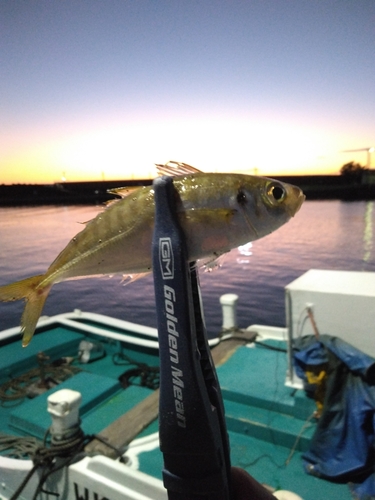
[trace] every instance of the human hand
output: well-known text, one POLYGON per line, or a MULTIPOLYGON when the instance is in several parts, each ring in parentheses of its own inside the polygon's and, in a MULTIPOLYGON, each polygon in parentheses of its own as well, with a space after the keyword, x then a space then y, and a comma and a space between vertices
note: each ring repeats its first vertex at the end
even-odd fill
POLYGON ((243 469, 236 467, 232 467, 231 471, 232 493, 233 491, 234 500, 276 500, 276 498, 263 486, 259 483, 249 474, 243 469))

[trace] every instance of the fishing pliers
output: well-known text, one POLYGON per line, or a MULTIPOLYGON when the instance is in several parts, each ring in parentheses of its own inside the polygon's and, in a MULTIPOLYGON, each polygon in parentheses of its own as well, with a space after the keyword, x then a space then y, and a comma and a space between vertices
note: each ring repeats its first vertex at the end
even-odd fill
POLYGON ((186 242, 176 211, 178 196, 171 177, 159 177, 153 184, 155 203, 155 226, 152 247, 154 280, 159 340, 160 374, 159 428, 160 446, 164 458, 163 479, 170 500, 231 500, 229 441, 225 421, 224 408, 219 384, 208 344, 203 315, 198 275, 195 263, 189 263, 186 242))

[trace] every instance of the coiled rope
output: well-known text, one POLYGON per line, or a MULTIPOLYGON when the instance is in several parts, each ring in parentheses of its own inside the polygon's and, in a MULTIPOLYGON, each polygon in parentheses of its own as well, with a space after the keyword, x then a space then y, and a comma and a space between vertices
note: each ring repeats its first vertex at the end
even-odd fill
MULTIPOLYGON (((5 402, 18 400, 27 397, 30 393, 30 387, 33 385, 41 381, 40 373, 41 374, 39 366, 21 375, 11 379, 0 386, 0 401, 5 402)), ((62 364, 57 366, 50 364, 43 367, 46 382, 52 386, 55 386, 82 370, 80 368, 65 364, 62 364)))
MULTIPOLYGON (((49 429, 44 438, 42 446, 38 446, 30 455, 34 464, 20 485, 9 500, 16 500, 20 495, 38 468, 41 472, 38 485, 31 500, 36 500, 38 495, 43 492, 47 494, 59 497, 58 493, 47 491, 42 488, 50 475, 69 465, 75 461, 80 453, 82 453, 86 444, 93 439, 93 436, 84 435, 81 429, 78 429, 76 434, 68 439, 54 442, 48 447, 46 443, 49 433, 49 429)), ((21 440, 23 438, 17 438, 21 440)))

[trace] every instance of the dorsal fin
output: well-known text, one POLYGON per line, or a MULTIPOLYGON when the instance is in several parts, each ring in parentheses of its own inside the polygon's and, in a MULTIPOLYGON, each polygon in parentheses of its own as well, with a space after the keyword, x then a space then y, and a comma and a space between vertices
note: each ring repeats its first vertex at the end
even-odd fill
POLYGON ((140 188, 140 186, 132 186, 130 187, 123 187, 111 189, 107 191, 109 193, 120 197, 123 198, 127 197, 127 196, 140 188))
POLYGON ((156 164, 158 175, 166 175, 171 176, 186 175, 196 173, 200 173, 201 171, 187 164, 180 162, 170 161, 163 165, 156 164))

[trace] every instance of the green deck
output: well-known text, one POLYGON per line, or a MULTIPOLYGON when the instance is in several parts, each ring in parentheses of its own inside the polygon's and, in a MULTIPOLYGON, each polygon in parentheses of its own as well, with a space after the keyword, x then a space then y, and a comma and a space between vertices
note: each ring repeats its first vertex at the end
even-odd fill
MULTIPOLYGON (((120 350, 119 343, 96 337, 94 340, 100 340, 103 344, 107 353, 105 357, 92 363, 84 364, 74 363, 81 371, 56 387, 47 391, 36 398, 3 402, 0 408, 0 432, 22 436, 29 435, 42 439, 51 424, 51 418, 47 411, 47 397, 58 390, 66 388, 78 391, 83 395, 80 410, 83 431, 88 434, 98 433, 115 419, 119 417, 152 392, 151 390, 143 387, 131 387, 124 391, 121 387, 118 378, 124 371, 135 366, 130 364, 114 364, 112 356, 120 350)), ((74 332, 65 327, 59 326, 47 331, 38 333, 27 348, 22 348, 20 340, 0 347, 0 383, 13 378, 37 366, 36 361, 37 354, 42 351, 53 361, 63 356, 77 356, 79 343, 86 336, 79 333, 74 332)), ((147 353, 132 353, 131 355, 139 362, 157 365, 159 359, 147 353)))
MULTIPOLYGON (((225 403, 227 425, 231 448, 231 464, 244 468, 260 482, 273 488, 292 491, 299 495, 305 500, 348 500, 352 499, 348 486, 328 482, 305 474, 302 465, 302 452, 307 449, 309 441, 314 431, 315 423, 305 423, 315 408, 314 402, 307 398, 303 391, 285 387, 283 383, 286 372, 286 357, 284 353, 273 351, 260 347, 253 348, 240 347, 228 361, 217 369, 225 403)), ((161 479, 162 456, 158 448, 143 454, 139 457, 141 471, 142 470, 161 479)), ((158 429, 153 423, 147 431, 154 432, 158 429)))
MULTIPOLYGON (((314 402, 307 398, 303 391, 285 387, 284 383, 286 372, 286 354, 259 346, 253 348, 241 347, 217 370, 224 398, 228 430, 230 439, 232 464, 244 468, 259 481, 277 489, 292 490, 306 500, 347 500, 351 498, 348 486, 330 483, 305 474, 302 467, 301 453, 308 448, 315 425, 313 419, 308 420, 315 408, 314 402)), ((31 434, 41 439, 50 424, 50 417, 46 410, 48 394, 64 387, 80 391, 83 396, 81 411, 82 427, 85 433, 90 434, 99 432, 150 394, 152 389, 134 386, 125 390, 121 388, 117 377, 134 365, 114 363, 113 355, 120 351, 120 342, 94 337, 103 343, 107 356, 90 364, 76 364, 82 371, 59 386, 33 399, 0 405, 0 432, 18 435, 31 434)), ((0 349, 0 383, 36 365, 36 354, 42 350, 53 359, 63 356, 77 356, 79 341, 86 337, 63 326, 54 327, 52 333, 47 331, 37 334, 28 348, 22 350, 20 342, 3 345, 0 349)), ((158 448, 139 455, 140 470, 161 479, 162 457, 158 448)), ((133 359, 154 366, 158 364, 157 357, 139 349, 127 354, 133 359)), ((157 431, 157 422, 153 422, 140 436, 146 435, 157 431)), ((285 347, 284 343, 269 342, 274 346, 285 347)))
POLYGON ((299 440, 297 446, 299 450, 307 450, 314 428, 314 424, 307 421, 316 408, 314 402, 306 397, 304 392, 285 386, 284 382, 286 375, 286 356, 283 352, 279 352, 261 347, 251 348, 243 347, 238 349, 228 362, 218 368, 218 373, 225 402, 227 424, 229 429, 239 433, 288 447, 294 446, 297 437, 304 426, 304 430, 299 440))

